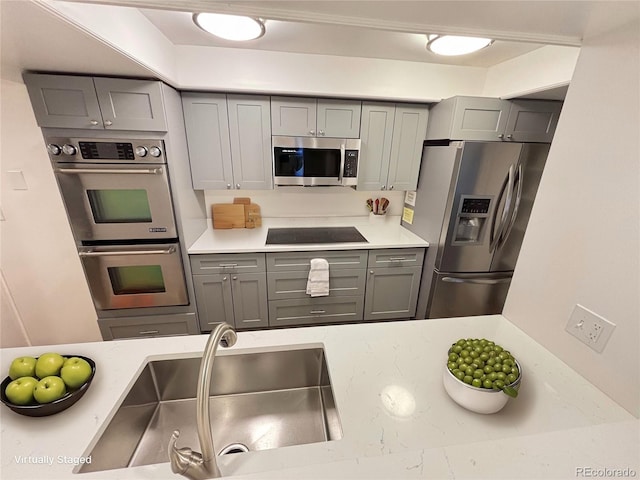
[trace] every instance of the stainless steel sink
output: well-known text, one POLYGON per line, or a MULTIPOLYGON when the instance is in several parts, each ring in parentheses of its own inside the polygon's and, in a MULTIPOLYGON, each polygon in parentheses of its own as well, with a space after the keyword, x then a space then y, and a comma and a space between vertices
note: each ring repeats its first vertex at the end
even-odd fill
MULTIPOLYGON (((335 403, 323 348, 314 346, 280 351, 234 354, 218 354, 215 359, 210 398, 213 438, 218 454, 270 449, 289 446, 342 439, 342 429, 335 403)), ((178 428, 181 432, 181 443, 185 445, 197 445, 196 416, 196 391, 200 357, 150 361, 144 367, 94 447, 86 454, 92 456, 92 463, 83 465, 77 472, 82 473, 169 462, 167 449, 172 432, 178 428)))

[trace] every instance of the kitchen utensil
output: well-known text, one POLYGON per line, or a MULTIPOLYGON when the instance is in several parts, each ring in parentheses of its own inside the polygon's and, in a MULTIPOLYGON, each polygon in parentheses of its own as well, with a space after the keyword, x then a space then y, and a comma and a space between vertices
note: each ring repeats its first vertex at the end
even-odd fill
POLYGON ((241 228, 245 227, 245 204, 212 204, 212 214, 213 228, 216 229, 241 228))
POLYGON ((380 201, 380 208, 381 212, 379 213, 385 214, 387 210, 389 204, 389 200, 387 198, 383 197, 380 201))
MULTIPOLYGON (((474 387, 456 378, 445 364, 443 376, 443 381, 444 387, 449 396, 459 405, 466 409, 477 413, 486 414, 491 414, 500 411, 507 403, 511 397, 502 391, 474 387)), ((519 389, 522 376, 522 369, 520 364, 516 360, 516 364, 520 373, 517 379, 510 386, 517 390, 519 389)))
POLYGON ((373 212, 374 214, 378 214, 379 212, 379 199, 376 199, 374 203, 374 208, 373 212))
POLYGON ((366 202, 368 208, 370 212, 373 212, 373 201, 370 197, 366 202))
POLYGON ((35 403, 28 405, 16 405, 10 402, 7 398, 5 392, 7 385, 12 381, 10 377, 6 377, 1 384, 0 401, 16 413, 27 416, 36 417, 47 416, 55 414, 67 409, 77 402, 86 392, 90 386, 96 371, 96 363, 90 358, 78 355, 64 355, 67 357, 77 357, 86 360, 90 365, 92 369, 91 375, 85 383, 77 389, 69 392, 59 399, 50 403, 42 404, 35 403))

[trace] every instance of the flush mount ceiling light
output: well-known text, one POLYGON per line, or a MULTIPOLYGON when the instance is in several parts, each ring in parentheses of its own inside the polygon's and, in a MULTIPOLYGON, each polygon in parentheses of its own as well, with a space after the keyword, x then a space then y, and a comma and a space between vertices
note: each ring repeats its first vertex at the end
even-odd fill
POLYGON ((436 54, 446 56, 451 56, 462 55, 474 52, 484 48, 492 44, 494 40, 486 38, 443 35, 428 35, 427 49, 436 54))
POLYGON ((205 31, 221 38, 234 41, 245 41, 259 38, 265 34, 265 27, 262 20, 250 17, 212 13, 198 13, 193 15, 193 20, 196 25, 205 31))

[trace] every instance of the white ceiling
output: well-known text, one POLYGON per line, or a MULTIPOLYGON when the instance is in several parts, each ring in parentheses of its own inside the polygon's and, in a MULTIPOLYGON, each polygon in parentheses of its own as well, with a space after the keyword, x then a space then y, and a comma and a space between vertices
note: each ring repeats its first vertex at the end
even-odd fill
POLYGON ((544 44, 507 41, 497 41, 491 46, 473 54, 456 57, 444 57, 433 54, 426 49, 426 35, 421 33, 402 32, 363 27, 322 23, 300 22, 265 19, 266 33, 262 38, 247 42, 237 42, 227 41, 206 33, 194 24, 191 12, 185 12, 151 9, 143 9, 142 12, 173 44, 222 47, 272 51, 388 59, 481 67, 488 67, 541 47, 544 44))

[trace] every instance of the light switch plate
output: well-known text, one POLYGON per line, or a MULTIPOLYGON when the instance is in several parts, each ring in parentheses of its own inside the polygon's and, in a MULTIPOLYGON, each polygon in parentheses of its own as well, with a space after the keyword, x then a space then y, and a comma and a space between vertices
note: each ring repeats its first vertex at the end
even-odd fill
POLYGON ((616 325, 590 310, 579 304, 576 304, 565 329, 566 331, 597 352, 601 353, 606 345, 614 330, 616 325))

